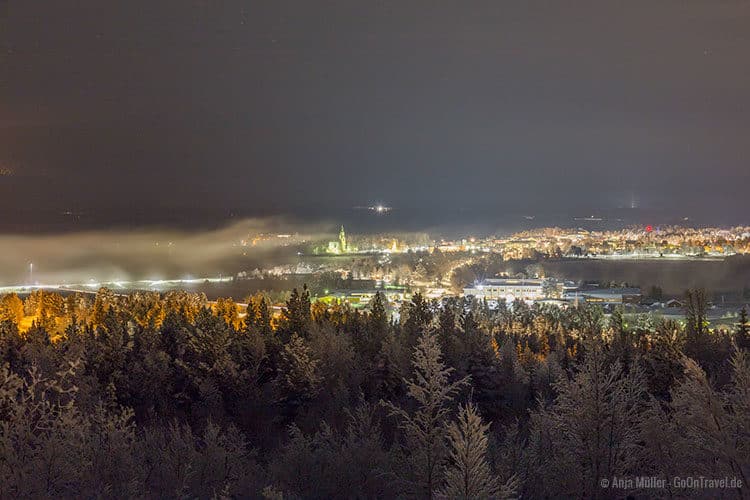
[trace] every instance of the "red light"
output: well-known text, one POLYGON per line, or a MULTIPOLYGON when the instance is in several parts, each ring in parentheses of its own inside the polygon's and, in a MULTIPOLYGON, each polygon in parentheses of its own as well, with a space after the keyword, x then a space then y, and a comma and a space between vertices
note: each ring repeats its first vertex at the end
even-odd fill
POLYGON ((653 231, 653 226, 651 225, 647 225, 645 229, 647 233, 649 233, 653 231))

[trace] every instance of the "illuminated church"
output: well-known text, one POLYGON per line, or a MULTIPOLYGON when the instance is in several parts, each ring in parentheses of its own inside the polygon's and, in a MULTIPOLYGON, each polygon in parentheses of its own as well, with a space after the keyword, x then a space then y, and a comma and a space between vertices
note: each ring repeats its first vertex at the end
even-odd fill
POLYGON ((328 242, 327 253, 340 254, 348 253, 353 250, 347 243, 345 231, 343 225, 342 225, 339 233, 338 240, 328 242))

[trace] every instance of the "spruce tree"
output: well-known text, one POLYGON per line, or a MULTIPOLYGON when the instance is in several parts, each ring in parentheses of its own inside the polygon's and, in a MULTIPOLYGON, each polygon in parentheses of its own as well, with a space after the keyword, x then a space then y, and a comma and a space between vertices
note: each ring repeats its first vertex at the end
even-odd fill
POLYGON ((322 380, 319 367, 320 362, 312 356, 311 349, 301 337, 293 333, 290 341, 285 345, 281 354, 281 361, 277 377, 277 384, 281 393, 278 401, 282 406, 283 412, 286 417, 294 417, 299 406, 312 399, 318 394, 322 380))
POLYGON ((378 332, 385 332, 388 325, 388 320, 385 305, 386 300, 383 293, 379 291, 375 295, 370 306, 370 325, 372 330, 378 332))
POLYGON ((739 321, 737 325, 736 338, 736 342, 738 346, 743 349, 750 349, 750 323, 748 319, 748 316, 746 307, 743 307, 740 312, 739 321))
POLYGON ((378 292, 369 304, 370 312, 361 324, 358 319, 360 315, 355 311, 342 310, 340 323, 348 323, 354 348, 359 358, 359 364, 368 370, 376 360, 388 332, 388 321, 383 294, 378 292))
POLYGON ((500 482, 491 469, 487 461, 488 437, 489 424, 484 424, 480 415, 474 405, 470 403, 461 407, 457 420, 448 426, 449 463, 445 473, 445 485, 441 491, 439 496, 454 499, 484 499, 510 496, 514 491, 503 491, 500 496, 501 486, 500 482))
POLYGON ((22 300, 14 293, 3 295, 0 299, 0 321, 10 321, 16 324, 20 323, 24 316, 24 309, 22 300))
POLYGON ((307 286, 304 285, 301 294, 295 287, 290 297, 286 304, 287 308, 283 311, 286 322, 286 326, 289 335, 296 334, 302 337, 307 337, 307 332, 311 319, 311 308, 310 295, 307 286))
POLYGON ((410 303, 406 304, 406 318, 403 324, 404 331, 409 339, 413 342, 421 334, 426 331, 433 318, 433 314, 430 308, 430 304, 426 301, 420 293, 415 293, 410 303))
POLYGON ((414 378, 405 381, 408 395, 417 402, 417 408, 412 414, 388 401, 383 403, 391 415, 399 418, 399 427, 403 434, 403 441, 399 450, 395 475, 411 493, 423 498, 432 498, 440 485, 440 473, 446 458, 446 423, 450 410, 449 405, 458 390, 468 382, 468 376, 450 384, 449 379, 453 369, 444 365, 439 344, 435 336, 429 333, 424 333, 419 337, 413 356, 414 378))
POLYGON ((259 293, 252 296, 249 301, 246 312, 246 328, 252 328, 259 333, 264 336, 268 335, 272 332, 270 312, 266 298, 260 293, 259 293))
POLYGON ((700 338, 706 332, 707 323, 706 314, 707 302, 705 290, 699 289, 695 290, 688 290, 686 294, 686 331, 689 340, 692 339, 694 340, 700 338))
POLYGON ((564 378, 554 385, 558 395, 553 404, 531 413, 529 448, 530 477, 535 481, 526 484, 526 495, 533 497, 559 496, 564 497, 598 497, 601 493, 600 479, 633 474, 639 472, 638 452, 641 445, 639 431, 640 413, 645 402, 646 385, 640 369, 632 365, 626 374, 619 363, 608 365, 602 347, 593 345, 587 349, 586 359, 577 366, 577 372, 571 380, 564 378))
MULTIPOLYGON (((684 379, 672 392, 671 411, 671 429, 676 437, 673 443, 678 452, 681 473, 704 474, 708 477, 736 477, 741 479, 743 489, 750 478, 750 447, 748 443, 748 427, 750 423, 750 357, 747 352, 737 349, 730 361, 732 372, 731 382, 722 392, 713 387, 705 371, 692 359, 684 358, 684 379)), ((737 490, 738 496, 742 497, 742 490, 737 490)))

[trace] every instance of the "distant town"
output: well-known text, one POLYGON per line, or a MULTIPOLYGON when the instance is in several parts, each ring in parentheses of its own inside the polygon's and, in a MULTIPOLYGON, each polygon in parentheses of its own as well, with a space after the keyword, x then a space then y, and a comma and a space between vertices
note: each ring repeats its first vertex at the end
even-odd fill
POLYGON ((539 256, 549 257, 628 258, 700 258, 721 257, 750 253, 750 227, 745 226, 730 228, 693 228, 677 226, 647 226, 631 226, 623 230, 599 231, 582 229, 540 228, 511 234, 507 236, 466 237, 452 240, 430 238, 426 233, 416 233, 408 236, 372 235, 359 235, 352 238, 341 225, 337 239, 326 242, 310 242, 294 234, 266 234, 250 235, 239 243, 244 247, 253 246, 275 241, 288 245, 309 245, 308 251, 316 255, 343 255, 369 253, 399 253, 428 251, 501 253, 505 260, 533 258, 539 256))
MULTIPOLYGON (((739 309, 750 302, 750 278, 747 274, 746 254, 750 253, 750 227, 718 228, 693 228, 674 226, 635 226, 615 231, 593 231, 584 229, 542 228, 501 236, 471 236, 455 239, 438 238, 422 232, 391 234, 357 234, 340 225, 333 237, 303 235, 296 233, 250 233, 231 244, 233 248, 223 272, 206 277, 200 270, 188 277, 90 279, 79 282, 49 283, 35 279, 35 268, 29 265, 27 282, 0 287, 0 293, 28 294, 36 290, 54 290, 64 294, 95 294, 101 288, 115 293, 189 291, 205 294, 209 302, 230 297, 242 308, 254 294, 263 293, 277 315, 293 289, 307 287, 313 299, 329 307, 338 305, 367 310, 378 292, 386 299, 388 313, 397 318, 400 308, 417 294, 432 301, 460 298, 476 299, 491 310, 520 304, 567 308, 586 303, 601 305, 607 313, 619 307, 631 314, 657 313, 663 316, 679 318, 683 313, 684 292, 691 287, 707 289, 712 322, 731 322, 739 309)), ((169 265, 172 252, 191 251, 178 241, 155 241, 152 248, 169 265)))
MULTIPOLYGON (((401 235, 351 235, 341 226, 336 238, 329 241, 309 241, 292 234, 258 235, 242 242, 243 247, 276 242, 297 248, 297 257, 293 262, 238 272, 236 279, 270 283, 280 279, 311 285, 315 297, 326 303, 344 303, 355 308, 366 308, 377 292, 384 292, 394 311, 416 291, 431 299, 467 297, 484 301, 490 309, 520 301, 529 305, 540 304, 567 307, 586 302, 598 304, 609 310, 621 306, 634 313, 657 311, 661 314, 680 316, 683 305, 682 288, 665 294, 659 282, 632 282, 603 279, 595 274, 576 279, 559 272, 551 276, 544 263, 586 261, 625 262, 637 267, 640 263, 674 261, 676 265, 688 265, 692 262, 720 262, 730 257, 750 253, 750 227, 718 228, 698 228, 647 225, 612 231, 594 231, 582 229, 542 228, 502 236, 468 237, 451 240, 431 237, 424 233, 401 235)), ((736 286, 736 293, 717 296, 719 304, 714 306, 716 318, 723 316, 722 304, 730 314, 736 313, 736 305, 750 301, 750 290, 744 284, 736 286)))

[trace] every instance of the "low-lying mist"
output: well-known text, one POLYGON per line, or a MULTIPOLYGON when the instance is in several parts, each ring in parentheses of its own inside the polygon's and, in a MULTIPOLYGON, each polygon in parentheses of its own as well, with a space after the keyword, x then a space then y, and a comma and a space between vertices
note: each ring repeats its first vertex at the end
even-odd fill
POLYGON ((46 284, 124 281, 147 279, 177 279, 225 276, 256 267, 263 263, 282 262, 296 255, 298 244, 333 237, 335 226, 327 223, 301 224, 280 218, 244 219, 218 229, 205 231, 190 231, 163 229, 93 231, 48 235, 0 235, 0 285, 27 284, 31 282, 46 284), (258 238, 253 245, 252 238, 265 233, 269 238, 258 238), (278 238, 279 234, 291 236, 278 238), (33 262, 33 276, 30 266, 33 262))
POLYGON ((672 295, 680 295, 690 288, 704 288, 711 292, 737 292, 750 285, 750 256, 736 255, 723 260, 654 260, 620 261, 585 259, 546 261, 541 264, 548 275, 576 281, 593 280, 604 282, 626 283, 641 287, 645 293, 652 286, 657 286, 663 289, 664 293, 672 295))

